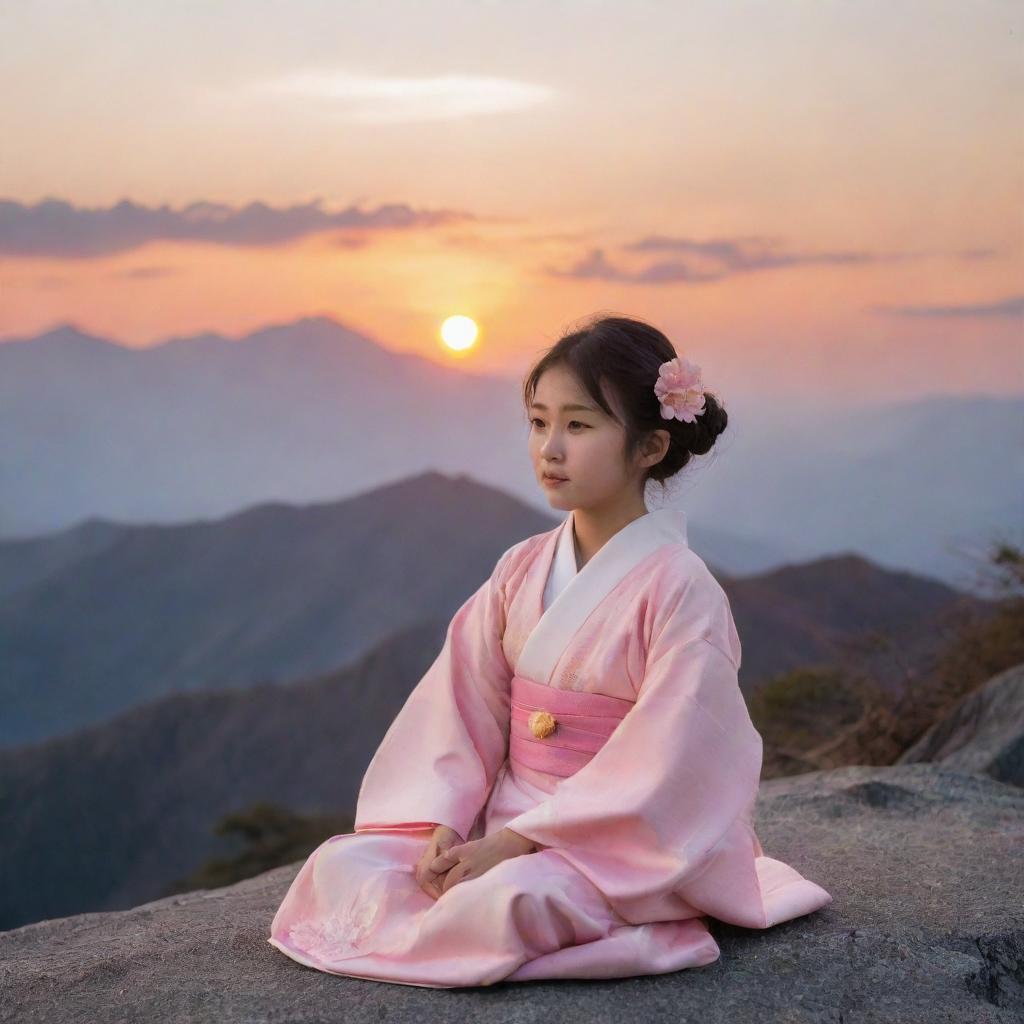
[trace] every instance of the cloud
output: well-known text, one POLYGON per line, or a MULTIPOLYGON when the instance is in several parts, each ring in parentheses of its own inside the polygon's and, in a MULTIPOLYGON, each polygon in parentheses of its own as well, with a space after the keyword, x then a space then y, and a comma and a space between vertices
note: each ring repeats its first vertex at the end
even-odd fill
POLYGON ((594 248, 586 257, 574 264, 567 271, 549 267, 547 271, 551 276, 586 280, 607 280, 628 283, 650 283, 659 284, 683 281, 691 282, 713 280, 726 275, 718 274, 700 274, 677 262, 665 262, 653 264, 639 272, 630 272, 614 265, 605 257, 603 248, 594 248))
POLYGON ((744 273, 812 265, 856 265, 913 258, 918 254, 879 254, 862 251, 805 251, 780 249, 778 239, 753 236, 702 240, 658 235, 652 235, 622 246, 623 252, 665 252, 690 256, 687 260, 672 258, 654 262, 635 272, 610 263, 601 249, 594 249, 583 259, 567 270, 548 270, 554 276, 588 279, 596 278, 638 284, 700 283, 719 280, 744 273))
POLYGON ((956 257, 965 261, 971 261, 989 259, 996 257, 1000 253, 997 249, 989 247, 990 248, 979 248, 962 250, 956 253, 956 257))
POLYGON ((761 236, 748 236, 704 240, 654 235, 624 246, 624 250, 641 252, 662 251, 689 253, 719 266, 723 272, 737 273, 806 265, 861 264, 907 258, 909 254, 890 254, 884 255, 862 251, 787 251, 779 249, 780 239, 761 236))
POLYGON ((114 272, 110 276, 118 279, 141 280, 158 279, 164 277, 176 275, 181 272, 179 268, 164 266, 140 266, 114 272))
POLYGON ((337 229, 368 231, 419 228, 477 219, 470 213, 453 210, 414 210, 405 203, 380 205, 374 210, 363 210, 354 205, 334 213, 321 208, 322 198, 277 209, 257 201, 240 208, 202 200, 176 210, 168 206, 150 207, 123 200, 108 208, 79 208, 65 201, 48 197, 33 206, 0 198, 0 254, 24 257, 95 258, 133 249, 153 241, 196 241, 231 246, 255 246, 279 244, 314 233, 337 229))
POLYGON ((908 317, 1008 319, 1024 318, 1024 294, 986 303, 947 305, 897 306, 877 305, 870 307, 871 311, 895 316, 908 317))
POLYGON ((502 114, 531 108, 554 99, 556 92, 548 86, 492 76, 449 74, 414 77, 364 75, 335 70, 311 70, 298 71, 274 78, 241 84, 227 90, 211 94, 212 98, 232 103, 264 102, 268 99, 295 101, 303 113, 324 112, 338 119, 359 124, 389 124, 429 122, 458 119, 470 116, 502 114))

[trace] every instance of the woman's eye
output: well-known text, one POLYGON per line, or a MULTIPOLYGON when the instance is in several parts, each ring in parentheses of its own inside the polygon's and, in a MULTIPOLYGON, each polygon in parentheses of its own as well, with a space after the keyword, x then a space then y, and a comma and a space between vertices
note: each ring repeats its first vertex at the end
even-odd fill
MULTIPOLYGON (((530 420, 531 425, 542 427, 544 426, 544 422, 538 418, 534 418, 530 420)), ((577 426, 585 428, 589 426, 579 421, 569 421, 568 427, 577 426)))

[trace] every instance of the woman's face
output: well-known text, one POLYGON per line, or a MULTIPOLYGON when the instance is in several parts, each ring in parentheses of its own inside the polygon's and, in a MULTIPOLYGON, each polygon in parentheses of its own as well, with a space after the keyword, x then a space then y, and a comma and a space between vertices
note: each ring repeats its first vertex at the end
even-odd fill
POLYGON ((554 366, 544 372, 538 382, 533 402, 526 415, 530 418, 529 451, 537 479, 553 507, 564 510, 593 508, 615 503, 639 487, 640 470, 627 465, 624 456, 625 434, 623 426, 599 408, 564 367, 554 366), (549 472, 568 479, 560 484, 545 478, 549 472))

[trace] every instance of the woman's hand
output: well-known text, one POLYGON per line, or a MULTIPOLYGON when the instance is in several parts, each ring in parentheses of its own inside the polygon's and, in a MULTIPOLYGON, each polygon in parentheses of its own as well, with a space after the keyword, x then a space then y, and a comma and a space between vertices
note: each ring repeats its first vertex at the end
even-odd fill
POLYGON ((435 829, 425 851, 416 866, 414 872, 416 880, 422 889, 436 900, 441 896, 441 890, 439 872, 432 870, 430 866, 438 855, 445 852, 454 845, 462 843, 462 837, 453 829, 444 825, 438 825, 435 829))
POLYGON ((445 874, 440 887, 442 894, 460 882, 477 877, 504 860, 533 852, 537 848, 532 841, 513 831, 505 828, 486 836, 469 842, 455 844, 434 859, 429 868, 438 875, 445 874))

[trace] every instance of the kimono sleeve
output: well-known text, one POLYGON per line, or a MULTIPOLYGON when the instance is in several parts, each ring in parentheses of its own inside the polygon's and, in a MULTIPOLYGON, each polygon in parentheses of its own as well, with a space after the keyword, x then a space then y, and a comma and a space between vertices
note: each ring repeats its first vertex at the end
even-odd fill
POLYGON ((502 555, 491 575, 457 611, 449 625, 441 652, 411 693, 387 731, 362 780, 356 806, 355 831, 445 824, 455 830, 464 841, 483 806, 508 751, 511 680, 513 673, 501 646, 505 625, 504 580, 515 545, 502 555))
POLYGON ((725 594, 710 583, 682 596, 664 615, 648 646, 644 675, 635 704, 589 762, 559 784, 551 796, 506 823, 507 828, 559 853, 600 889, 616 911, 633 924, 658 919, 663 914, 705 913, 747 927, 765 927, 765 915, 754 858, 762 851, 750 823, 761 771, 762 740, 751 720, 738 681, 739 643, 725 594))

